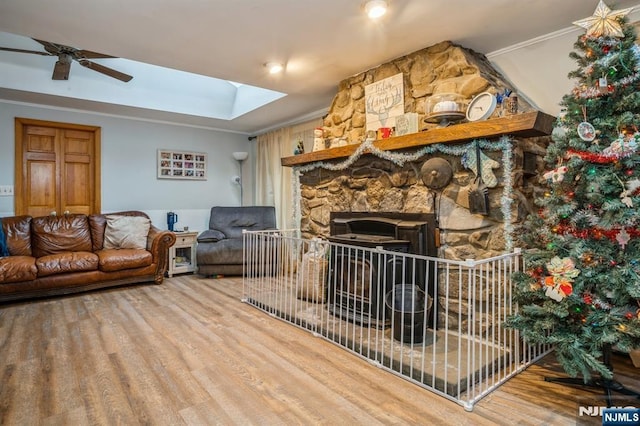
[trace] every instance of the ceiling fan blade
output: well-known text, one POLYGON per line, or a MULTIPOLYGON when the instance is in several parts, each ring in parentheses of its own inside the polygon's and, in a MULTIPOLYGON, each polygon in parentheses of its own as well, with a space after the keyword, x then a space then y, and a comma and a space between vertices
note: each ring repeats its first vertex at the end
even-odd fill
POLYGON ((81 49, 77 49, 73 47, 54 43, 37 39, 32 39, 44 46, 45 50, 53 54, 57 54, 62 52, 72 54, 77 60, 84 59, 111 58, 116 58, 116 57, 109 55, 101 53, 88 50, 81 49))
POLYGON ((124 82, 130 81, 133 77, 124 73, 118 71, 85 59, 80 59, 82 60, 77 61, 83 66, 111 77, 115 78, 124 82))
POLYGON ((68 80, 70 70, 71 62, 69 61, 58 60, 55 64, 52 76, 52 80, 68 80))
POLYGON ((29 50, 21 49, 10 48, 4 47, 0 47, 0 50, 13 52, 24 53, 36 54, 46 56, 52 56, 52 54, 47 52, 29 50))
POLYGON ((46 41, 36 39, 32 39, 35 41, 41 44, 42 44, 46 51, 50 53, 51 54, 56 55, 61 52, 62 45, 57 45, 57 44, 46 41))
POLYGON ((76 51, 75 50, 75 55, 78 59, 89 59, 110 58, 116 58, 116 57, 109 55, 91 51, 87 50, 80 49, 76 51))

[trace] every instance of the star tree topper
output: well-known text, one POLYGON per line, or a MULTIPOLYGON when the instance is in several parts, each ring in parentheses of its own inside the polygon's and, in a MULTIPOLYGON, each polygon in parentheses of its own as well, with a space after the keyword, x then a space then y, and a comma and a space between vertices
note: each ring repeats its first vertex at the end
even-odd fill
POLYGON ((600 1, 593 15, 593 16, 573 22, 574 25, 587 29, 587 36, 595 37, 610 36, 620 38, 624 36, 619 19, 627 15, 633 8, 629 8, 615 11, 613 11, 601 0, 600 1))

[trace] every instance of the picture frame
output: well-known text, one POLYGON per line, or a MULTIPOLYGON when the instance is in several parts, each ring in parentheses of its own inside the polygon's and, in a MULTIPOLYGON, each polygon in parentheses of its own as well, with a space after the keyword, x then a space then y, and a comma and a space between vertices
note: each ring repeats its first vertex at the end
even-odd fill
POLYGON ((418 131, 418 117, 417 113, 406 113, 397 117, 396 118, 396 123, 395 136, 400 136, 419 132, 418 131))
POLYGON ((175 150, 159 149, 157 152, 157 179, 173 179, 196 180, 207 180, 207 154, 202 152, 180 151, 175 150))

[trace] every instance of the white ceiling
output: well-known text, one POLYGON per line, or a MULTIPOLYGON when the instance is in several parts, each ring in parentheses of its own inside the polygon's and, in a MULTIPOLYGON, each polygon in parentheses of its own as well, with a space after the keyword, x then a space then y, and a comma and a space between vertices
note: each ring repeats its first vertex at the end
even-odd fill
MULTIPOLYGON (((370 22, 363 14, 363 0, 182 0, 57 0, 53 2, 38 0, 1 0, 0 5, 0 31, 45 40, 155 65, 283 92, 287 96, 231 120, 224 120, 40 93, 0 87, 0 99, 49 105, 127 116, 182 123, 249 134, 254 134, 308 117, 317 116, 328 109, 341 80, 422 48, 447 40, 486 54, 550 33, 570 27, 573 21, 590 16, 598 5, 596 0, 390 0, 390 12, 377 22, 370 22), (270 60, 286 63, 285 73, 277 76, 269 75, 262 65, 270 60)), ((612 10, 635 6, 638 0, 608 0, 612 10)), ((133 79, 142 79, 148 76, 135 75, 133 79)), ((51 61, 52 69, 54 58, 42 58, 51 61)), ((105 78, 95 72, 95 78, 105 78)))

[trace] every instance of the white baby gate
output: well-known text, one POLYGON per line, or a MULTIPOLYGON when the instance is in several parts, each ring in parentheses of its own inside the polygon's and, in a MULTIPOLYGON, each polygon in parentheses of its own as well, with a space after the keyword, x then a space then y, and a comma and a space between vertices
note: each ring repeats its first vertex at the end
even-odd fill
POLYGON ((512 302, 510 276, 522 266, 520 251, 486 259, 458 261, 410 254, 382 249, 340 244, 318 239, 300 239, 298 230, 244 231, 244 258, 243 301, 273 316, 305 329, 369 361, 375 365, 459 404, 469 411, 483 397, 550 351, 550 347, 528 345, 520 339, 517 331, 502 327, 502 321, 517 308, 512 302))

